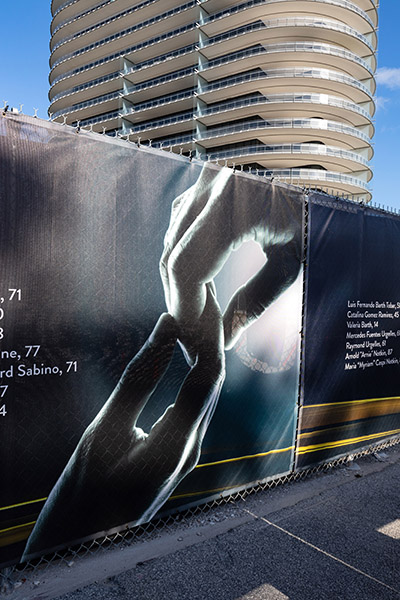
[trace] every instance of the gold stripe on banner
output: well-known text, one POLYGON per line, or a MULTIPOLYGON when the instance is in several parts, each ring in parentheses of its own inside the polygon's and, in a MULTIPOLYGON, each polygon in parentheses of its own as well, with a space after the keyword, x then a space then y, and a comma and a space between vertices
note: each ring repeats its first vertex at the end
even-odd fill
POLYGON ((28 523, 19 525, 0 530, 0 547, 3 547, 26 540, 29 536, 31 532, 36 521, 28 523))
MULTIPOLYGON (((262 457, 269 455, 282 453, 294 450, 294 445, 289 447, 280 449, 276 449, 265 452, 252 455, 248 455, 207 463, 203 463, 196 466, 196 469, 206 467, 235 462, 262 457)), ((219 488, 211 489, 200 491, 174 495, 169 498, 169 501, 179 499, 214 493, 242 487, 247 483, 236 483, 232 485, 219 488)))
POLYGON ((313 429, 337 423, 341 423, 360 420, 361 419, 384 416, 391 414, 395 414, 400 412, 400 397, 389 397, 385 398, 377 398, 340 402, 302 406, 301 423, 301 429, 313 429))
POLYGON ((27 501, 16 504, 3 507, 0 507, 0 511, 8 510, 17 508, 19 507, 33 504, 46 501, 47 497, 44 498, 36 499, 35 500, 27 501))
POLYGON ((195 467, 196 469, 224 464, 228 463, 257 458, 260 457, 264 457, 268 455, 282 453, 287 452, 295 449, 294 445, 289 447, 280 449, 276 449, 261 453, 251 455, 247 455, 218 461, 208 463, 204 463, 200 464, 195 467))
POLYGON ((296 450, 296 454, 299 455, 336 448, 344 446, 356 444, 360 442, 368 441, 379 438, 392 436, 400 433, 400 429, 398 429, 389 431, 351 438, 318 444, 300 447, 296 450))

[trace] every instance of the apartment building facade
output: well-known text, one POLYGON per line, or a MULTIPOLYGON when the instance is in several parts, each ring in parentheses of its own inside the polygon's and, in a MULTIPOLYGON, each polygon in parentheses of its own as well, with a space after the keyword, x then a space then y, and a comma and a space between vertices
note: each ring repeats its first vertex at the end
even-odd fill
POLYGON ((50 70, 50 113, 53 120, 101 131, 129 136, 131 140, 183 153, 194 153, 203 159, 246 168, 301 185, 317 187, 363 200, 370 200, 370 190, 375 84, 378 8, 376 0, 188 0, 53 0, 50 70))

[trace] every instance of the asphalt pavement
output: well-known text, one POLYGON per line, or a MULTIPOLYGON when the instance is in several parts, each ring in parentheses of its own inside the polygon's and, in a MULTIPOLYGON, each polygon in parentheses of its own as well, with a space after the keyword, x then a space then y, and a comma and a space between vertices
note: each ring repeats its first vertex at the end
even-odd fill
POLYGON ((292 483, 254 494, 243 500, 227 504, 184 520, 154 537, 128 547, 106 551, 24 575, 13 590, 3 591, 5 598, 12 600, 165 600, 392 600, 400 598, 400 450, 398 445, 374 455, 370 455, 348 465, 292 483))

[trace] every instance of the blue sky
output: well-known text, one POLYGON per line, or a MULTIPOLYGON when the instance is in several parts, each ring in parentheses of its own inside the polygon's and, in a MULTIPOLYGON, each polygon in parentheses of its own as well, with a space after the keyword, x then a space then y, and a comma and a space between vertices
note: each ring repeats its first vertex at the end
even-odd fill
MULTIPOLYGON (((50 0, 18 0, 18 2, 7 2, 2 7, 0 25, 0 107, 5 100, 11 106, 19 107, 23 103, 23 113, 34 115, 34 108, 38 109, 38 117, 47 118, 48 66, 49 50, 50 0)), ((378 83, 377 93, 378 107, 375 117, 376 132, 374 137, 375 155, 371 163, 374 171, 374 177, 372 181, 373 201, 379 204, 400 209, 400 194, 396 189, 394 176, 399 168, 400 110, 400 37, 398 25, 400 21, 400 0, 381 0, 379 30, 378 71, 377 75, 378 83)))

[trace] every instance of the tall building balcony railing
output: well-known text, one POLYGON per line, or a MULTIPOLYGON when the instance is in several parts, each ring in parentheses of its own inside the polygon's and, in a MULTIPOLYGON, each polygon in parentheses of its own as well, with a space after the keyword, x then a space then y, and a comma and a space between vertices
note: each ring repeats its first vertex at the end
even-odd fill
MULTIPOLYGON (((113 14, 109 17, 91 24, 60 39, 55 43, 51 44, 51 48, 53 53, 62 45, 70 41, 78 39, 90 33, 95 32, 100 29, 105 29, 107 25, 113 24, 117 24, 117 27, 121 28, 121 20, 133 15, 145 7, 159 0, 147 0, 140 4, 129 8, 117 13, 113 14)), ((67 21, 67 23, 74 23, 74 25, 78 25, 78 19, 97 10, 107 4, 103 2, 101 6, 97 6, 67 21)), ((152 24, 160 20, 159 18, 151 18, 151 24, 152 24)), ((54 41, 54 33, 52 39, 54 41)))
POLYGON ((251 40, 256 40, 257 36, 249 34, 258 34, 259 41, 264 41, 266 29, 268 33, 267 39, 271 40, 275 37, 283 39, 293 34, 291 29, 306 29, 309 35, 312 30, 318 31, 322 40, 336 42, 361 57, 374 54, 374 46, 367 37, 348 25, 333 20, 315 17, 290 17, 286 18, 274 19, 266 21, 257 21, 222 33, 200 41, 199 48, 207 58, 213 58, 216 53, 226 46, 233 40, 239 40, 239 46, 241 38, 245 36, 251 40), (331 31, 334 35, 328 38, 331 31))
POLYGON ((249 97, 239 98, 210 106, 199 106, 195 114, 195 118, 199 118, 224 112, 242 108, 247 106, 262 105, 269 106, 272 104, 288 103, 293 104, 305 104, 309 103, 319 105, 339 108, 357 113, 363 117, 363 124, 369 124, 371 119, 370 113, 354 102, 333 96, 327 96, 326 94, 308 93, 298 94, 290 93, 284 94, 277 94, 265 96, 258 94, 249 97))
MULTIPOLYGON (((62 62, 89 52, 110 43, 132 35, 137 35, 139 31, 146 30, 145 36, 148 37, 148 28, 157 23, 175 17, 179 13, 187 12, 188 10, 197 6, 196 0, 190 0, 176 9, 171 10, 158 15, 144 21, 122 29, 118 28, 118 30, 109 35, 84 46, 78 46, 77 49, 62 55, 57 59, 55 59, 56 54, 56 50, 52 51, 51 62, 53 69, 62 62)), ((86 31, 82 33, 78 32, 74 38, 79 38, 85 35, 86 31)), ((99 25, 95 24, 92 29, 90 27, 89 30, 94 30, 101 28, 102 24, 99 25)))
POLYGON ((123 69, 122 74, 126 77, 137 72, 151 67, 156 65, 163 64, 164 68, 167 63, 169 67, 173 59, 182 57, 183 56, 191 55, 195 52, 196 46, 195 44, 191 44, 172 51, 140 62, 133 65, 127 66, 123 69))
POLYGON ((358 153, 340 148, 318 144, 308 144, 304 143, 268 145, 260 143, 255 144, 244 144, 238 147, 213 151, 205 154, 204 159, 209 161, 230 160, 263 155, 270 163, 280 155, 284 155, 293 159, 297 159, 301 156, 306 157, 317 157, 321 160, 324 159, 321 164, 325 163, 335 167, 340 171, 343 167, 348 172, 358 172, 362 166, 366 172, 370 172, 368 161, 358 153))
POLYGON ((57 101, 79 93, 84 91, 89 90, 107 83, 117 81, 118 83, 121 77, 119 70, 107 75, 73 87, 62 91, 55 95, 51 99, 51 103, 53 104, 57 101))
POLYGON ((370 188, 368 184, 360 178, 342 173, 317 169, 295 168, 289 169, 259 169, 257 172, 258 175, 276 179, 288 183, 313 188, 325 189, 324 191, 333 195, 340 193, 347 195, 355 196, 355 199, 363 199, 366 201, 370 200, 371 196, 370 188))
POLYGON ((333 121, 321 119, 296 118, 294 119, 281 119, 267 120, 261 119, 229 124, 224 126, 197 132, 196 139, 201 142, 207 140, 214 142, 219 138, 247 132, 252 132, 262 130, 269 132, 277 130, 278 135, 288 130, 313 131, 318 133, 321 139, 325 138, 329 138, 331 133, 340 134, 335 138, 347 142, 353 149, 368 148, 371 159, 372 153, 371 140, 365 133, 351 126, 333 121))
MULTIPOLYGON (((138 125, 133 125, 125 129, 125 132, 134 134, 147 133, 153 132, 153 134, 155 130, 161 130, 175 125, 188 124, 188 123, 192 125, 193 112, 191 111, 186 113, 160 119, 149 122, 142 123, 138 125)), ((158 136, 165 135, 162 133, 158 132, 158 136)), ((191 125, 191 129, 193 128, 191 125)))
MULTIPOLYGON (((194 88, 177 93, 171 94, 157 98, 144 102, 139 103, 132 107, 122 110, 121 116, 126 117, 133 115, 137 115, 137 113, 146 111, 153 108, 158 108, 167 105, 178 103, 183 100, 193 100, 194 96, 194 88)), ((193 111, 192 116, 193 118, 193 111)))
POLYGON ((239 24, 243 25, 258 18, 267 19, 282 17, 290 13, 294 16, 300 12, 317 15, 321 18, 333 19, 339 22, 345 23, 362 33, 375 35, 376 19, 372 20, 368 14, 353 1, 347 0, 299 0, 295 3, 300 6, 298 11, 288 4, 288 0, 249 0, 238 3, 202 18, 200 22, 201 28, 207 35, 212 36, 227 30, 231 29, 239 24))
MULTIPOLYGON (((126 14, 131 14, 149 7, 156 6, 163 6, 165 11, 166 0, 143 0, 123 11, 116 11, 116 9, 109 11, 101 10, 115 5, 115 0, 104 0, 97 2, 94 6, 68 17, 63 20, 58 22, 52 33, 52 42, 56 37, 58 32, 63 28, 67 29, 67 25, 73 25, 75 30, 79 28, 81 21, 88 21, 87 17, 93 17, 90 19, 92 23, 97 22, 97 19, 101 13, 108 12, 108 18, 113 18, 118 15, 121 17, 125 16, 126 11, 130 11, 126 14)), ((56 42, 65 41, 69 36, 65 36, 56 42)), ((109 21, 103 17, 102 21, 109 21)))
POLYGON ((324 94, 295 93, 283 94, 274 94, 266 97, 259 93, 248 96, 240 97, 234 100, 227 100, 208 107, 198 107, 194 117, 202 126, 211 127, 222 127, 229 123, 233 124, 239 120, 250 119, 256 116, 268 121, 279 119, 307 119, 330 120, 349 125, 361 131, 371 139, 374 133, 374 127, 371 116, 365 109, 352 102, 343 100, 337 97, 324 94))
POLYGON ((199 72, 206 80, 215 79, 229 72, 248 69, 255 65, 267 69, 270 64, 273 69, 279 63, 288 63, 292 66, 303 66, 305 61, 312 62, 315 67, 335 68, 351 74, 359 80, 373 79, 373 72, 368 63, 357 55, 343 48, 325 43, 306 41, 307 42, 287 42, 264 45, 260 44, 203 62, 199 66, 199 72))
MULTIPOLYGON (((97 58, 82 65, 78 63, 75 67, 67 71, 63 71, 58 75, 53 74, 57 66, 53 66, 50 75, 50 80, 53 85, 66 78, 87 71, 114 61, 120 58, 131 55, 140 51, 148 51, 151 46, 157 46, 163 42, 183 35, 189 32, 194 32, 196 28, 195 24, 191 23, 155 37, 127 47, 122 46, 122 48, 117 50, 113 53, 97 58)), ((72 59, 64 59, 59 65, 72 59)))
POLYGON ((61 110, 57 111, 52 114, 52 119, 54 120, 62 116, 78 112, 83 109, 89 108, 100 105, 103 105, 112 101, 119 101, 122 97, 121 91, 119 91, 108 94, 102 95, 102 96, 85 101, 76 104, 61 110))
POLYGON ((257 70, 230 77, 208 84, 203 84, 198 87, 197 95, 200 97, 210 96, 210 102, 220 100, 217 94, 213 94, 217 97, 212 99, 212 93, 252 82, 261 83, 260 87, 271 87, 272 89, 278 85, 280 80, 287 79, 288 83, 287 87, 298 87, 298 80, 305 80, 310 79, 314 81, 314 86, 319 87, 321 92, 331 88, 338 91, 341 83, 344 89, 344 95, 354 99, 358 102, 372 102, 372 95, 369 89, 365 85, 354 78, 335 71, 324 69, 302 68, 271 69, 267 72, 257 70), (351 92, 346 94, 347 85, 351 88, 351 92))
MULTIPOLYGON (((82 127, 88 127, 92 126, 95 130, 101 130, 93 126, 99 125, 100 126, 105 124, 103 123, 107 123, 109 127, 115 127, 119 125, 120 121, 120 112, 121 111, 117 110, 102 113, 93 117, 84 118, 79 120, 79 125, 82 127)), ((77 124, 78 120, 72 123, 77 124)), ((54 116, 52 120, 55 120, 54 116)))
POLYGON ((147 89, 161 86, 166 83, 175 82, 180 79, 185 79, 188 77, 193 77, 195 73, 195 66, 179 70, 165 75, 150 79, 140 83, 130 86, 126 86, 124 91, 124 95, 128 95, 147 89))

